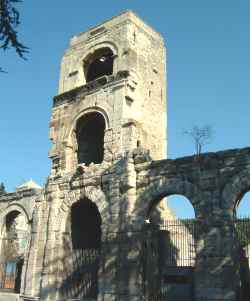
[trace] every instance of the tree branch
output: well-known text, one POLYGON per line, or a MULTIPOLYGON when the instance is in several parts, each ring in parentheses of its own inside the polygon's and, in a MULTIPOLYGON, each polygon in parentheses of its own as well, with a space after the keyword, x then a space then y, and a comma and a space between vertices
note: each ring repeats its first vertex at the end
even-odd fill
MULTIPOLYGON (((13 4, 22 2, 22 0, 0 0, 0 47, 1 49, 6 50, 10 48, 10 47, 14 48, 19 57, 26 60, 25 54, 29 52, 28 50, 29 48, 23 45, 19 40, 18 35, 17 28, 20 24, 20 15, 18 11, 14 6, 13 4)), ((3 72, 3 70, 0 66, 0 72, 3 72)))

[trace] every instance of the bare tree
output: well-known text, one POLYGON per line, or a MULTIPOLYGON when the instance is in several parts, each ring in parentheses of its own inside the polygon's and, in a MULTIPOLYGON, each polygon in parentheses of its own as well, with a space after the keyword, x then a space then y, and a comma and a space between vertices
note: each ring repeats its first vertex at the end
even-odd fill
POLYGON ((3 182, 1 182, 0 185, 0 196, 6 193, 5 187, 3 182))
MULTIPOLYGON (((24 46, 20 41, 19 42, 17 29, 20 24, 20 16, 19 12, 15 6, 16 3, 20 3, 23 1, 21 0, 0 0, 0 48, 4 50, 6 50, 10 48, 11 47, 15 49, 20 58, 26 59, 25 55, 28 51, 28 47, 24 46)), ((4 72, 3 71, 0 66, 0 71, 4 72)))
POLYGON ((195 152, 198 157, 202 152, 205 145, 209 144, 214 136, 214 132, 212 126, 210 125, 206 125, 202 127, 196 125, 191 128, 191 129, 183 131, 183 134, 187 135, 193 140, 195 148, 195 152))

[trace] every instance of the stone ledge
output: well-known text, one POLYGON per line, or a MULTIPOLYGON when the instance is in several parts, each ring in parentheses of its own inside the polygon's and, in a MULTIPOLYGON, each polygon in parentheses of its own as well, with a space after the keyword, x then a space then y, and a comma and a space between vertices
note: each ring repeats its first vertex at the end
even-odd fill
POLYGON ((106 87, 111 84, 117 83, 121 80, 126 79, 130 76, 129 71, 125 70, 121 71, 120 71, 115 75, 103 76, 86 84, 63 93, 54 97, 53 100, 53 107, 55 107, 68 102, 75 101, 78 95, 79 96, 84 96, 94 92, 100 89, 101 88, 106 87))

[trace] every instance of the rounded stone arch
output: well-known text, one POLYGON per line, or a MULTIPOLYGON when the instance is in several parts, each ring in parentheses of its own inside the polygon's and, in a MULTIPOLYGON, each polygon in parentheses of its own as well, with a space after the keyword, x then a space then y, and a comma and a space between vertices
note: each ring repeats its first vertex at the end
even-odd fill
POLYGON ((238 207, 241 200, 244 195, 247 191, 250 191, 250 170, 245 170, 241 172, 232 177, 230 181, 225 185, 222 191, 221 205, 222 209, 224 209, 228 210, 231 215, 235 214, 235 209, 238 207))
POLYGON ((105 231, 105 228, 108 222, 108 203, 105 195, 103 191, 98 187, 89 186, 84 188, 84 191, 73 191, 69 192, 68 196, 66 196, 59 209, 58 212, 56 220, 56 224, 57 228, 56 231, 58 231, 62 233, 67 231, 67 226, 68 216, 72 205, 77 202, 81 198, 82 198, 86 197, 96 205, 102 219, 102 231, 105 231))
MULTIPOLYGON (((84 270, 91 278, 91 285, 85 293, 89 290, 93 293, 97 287, 100 287, 98 272, 100 267, 98 259, 102 241, 102 237, 105 237, 105 226, 108 222, 108 205, 105 194, 100 187, 94 186, 88 186, 83 189, 79 188, 68 192, 59 208, 54 224, 57 226, 54 229, 57 234, 56 251, 60 264, 58 265, 57 276, 60 282, 57 293, 58 299, 65 298, 65 294, 76 294, 70 289, 75 287, 79 288, 78 285, 82 278, 84 270), (82 215, 81 207, 77 207, 81 201, 89 204, 89 202, 94 203, 94 207, 90 206, 95 210, 98 209, 97 215, 92 215, 93 211, 86 211, 89 213, 91 218, 98 218, 90 221, 97 221, 90 225, 95 227, 89 229, 93 231, 94 236, 91 237, 81 232, 82 227, 76 228, 77 224, 79 227, 79 215, 74 217, 75 209, 79 209, 82 215), (79 271, 79 262, 77 258, 85 259, 81 256, 87 256, 92 262, 81 261, 81 268, 79 271), (76 271, 82 277, 77 277, 69 278, 70 275, 75 275, 76 271), (77 222, 73 224, 72 216, 73 212, 73 217, 77 218, 77 222), (88 257, 90 253, 92 257, 88 257), (81 231, 76 231, 78 229, 81 231)), ((80 296, 70 296, 72 299, 80 296)))
POLYGON ((109 129, 110 127, 110 123, 108 115, 105 110, 101 107, 97 106, 93 107, 89 107, 84 109, 79 112, 73 117, 72 122, 71 121, 72 126, 69 134, 73 135, 72 134, 76 127, 77 121, 85 115, 92 113, 99 113, 104 118, 105 124, 105 129, 109 129))
MULTIPOLYGON (((114 57, 117 57, 118 55, 118 51, 119 51, 117 46, 114 42, 110 41, 104 41, 102 42, 96 43, 96 44, 89 47, 84 51, 83 55, 79 58, 79 62, 77 63, 81 66, 79 69, 79 77, 80 81, 84 84, 86 84, 86 80, 84 72, 84 67, 83 69, 84 62, 86 62, 90 56, 91 56, 97 51, 103 48, 109 48, 112 52, 114 57)), ((114 60, 113 65, 113 72, 114 74, 118 72, 116 60, 114 60)))
POLYGON ((27 225, 27 230, 29 234, 29 238, 27 247, 27 249, 30 243, 31 227, 30 221, 32 220, 32 216, 29 216, 28 212, 27 211, 23 206, 18 203, 12 203, 3 210, 0 214, 0 238, 2 238, 5 234, 6 226, 5 221, 6 223, 6 216, 10 213, 16 211, 23 215, 25 218, 27 225))
POLYGON ((70 122, 69 123, 71 126, 66 129, 63 140, 63 144, 65 145, 66 169, 68 170, 72 169, 72 165, 74 168, 76 164, 76 156, 75 154, 77 145, 76 132, 77 122, 82 118, 83 118, 89 114, 95 113, 99 114, 103 117, 104 123, 104 135, 105 137, 105 132, 110 129, 110 121, 107 113, 102 107, 96 106, 94 107, 89 107, 82 110, 73 116, 70 122))
POLYGON ((197 187, 197 186, 187 180, 183 180, 179 178, 173 178, 169 179, 165 178, 162 178, 152 182, 139 196, 137 200, 137 209, 136 207, 137 214, 141 216, 145 220, 147 219, 151 210, 165 197, 172 195, 180 195, 186 197, 194 209, 196 217, 197 215, 197 210, 196 205, 198 204, 201 197, 201 193, 197 187))
POLYGON ((63 143, 68 146, 71 147, 73 146, 74 142, 74 138, 77 121, 85 115, 92 113, 97 113, 101 114, 104 119, 105 123, 105 130, 111 129, 110 128, 110 121, 107 113, 102 107, 96 106, 95 107, 91 107, 85 108, 73 116, 69 124, 72 125, 66 129, 64 136, 63 143))
POLYGON ((23 292, 25 278, 27 266, 27 261, 28 259, 31 240, 31 229, 32 211, 28 213, 24 206, 18 203, 10 203, 0 214, 0 230, 1 230, 0 234, 1 242, 0 240, 1 259, 5 264, 5 268, 9 262, 14 262, 16 276, 14 282, 14 290, 17 294, 23 292), (9 254, 9 250, 10 244, 9 246, 8 240, 3 239, 7 233, 7 216, 12 213, 17 213, 18 214, 14 217, 15 219, 20 215, 24 217, 25 221, 25 230, 22 228, 25 232, 25 236, 18 237, 16 242, 18 242, 18 250, 23 252, 21 254, 19 253, 14 255, 14 258, 12 252, 12 258, 6 258, 4 254, 7 254, 9 254), (7 253, 3 250, 7 250, 7 253))
POLYGON ((26 219, 27 224, 29 225, 29 223, 32 219, 32 215, 31 214, 29 215, 25 208, 21 205, 17 203, 12 203, 3 210, 0 214, 1 231, 1 235, 2 235, 5 221, 5 217, 11 212, 13 211, 17 211, 24 215, 26 219))

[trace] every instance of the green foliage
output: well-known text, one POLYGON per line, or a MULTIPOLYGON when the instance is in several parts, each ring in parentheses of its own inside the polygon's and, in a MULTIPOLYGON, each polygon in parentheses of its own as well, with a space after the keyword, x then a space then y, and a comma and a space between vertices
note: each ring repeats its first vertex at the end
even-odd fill
MULTIPOLYGON (((0 48, 4 50, 6 50, 10 48, 11 47, 15 49, 20 58, 26 59, 25 55, 28 51, 28 47, 24 46, 20 41, 19 42, 17 29, 20 24, 20 15, 14 4, 22 2, 22 0, 0 0, 0 48)), ((0 72, 4 72, 2 68, 0 66, 0 72)))

